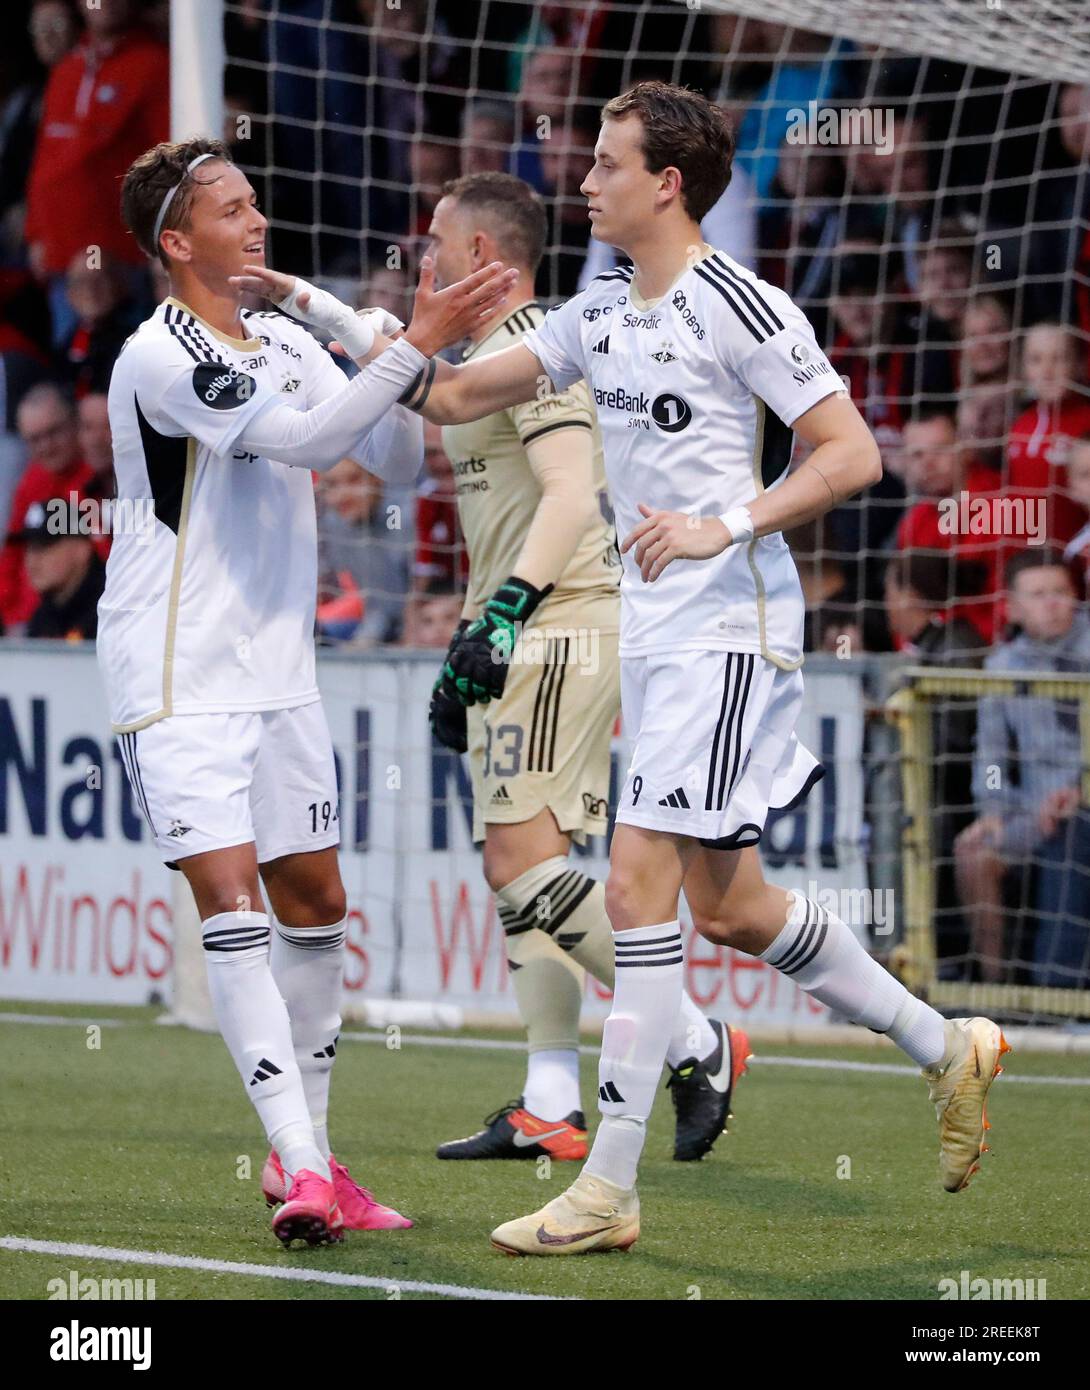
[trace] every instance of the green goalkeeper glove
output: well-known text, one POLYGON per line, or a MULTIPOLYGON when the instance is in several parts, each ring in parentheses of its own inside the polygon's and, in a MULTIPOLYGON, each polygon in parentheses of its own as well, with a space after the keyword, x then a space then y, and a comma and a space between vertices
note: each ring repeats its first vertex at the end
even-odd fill
POLYGON ((513 575, 487 601, 480 615, 470 623, 457 645, 449 654, 447 666, 459 695, 466 704, 487 702, 502 695, 512 654, 522 628, 554 586, 550 584, 541 590, 513 575))

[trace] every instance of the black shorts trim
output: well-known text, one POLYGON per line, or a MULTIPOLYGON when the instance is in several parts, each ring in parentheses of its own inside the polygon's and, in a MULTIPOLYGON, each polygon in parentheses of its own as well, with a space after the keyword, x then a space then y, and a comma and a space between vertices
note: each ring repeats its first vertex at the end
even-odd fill
MULTIPOLYGON (((717 839, 700 838, 699 842, 703 847, 720 850, 732 850, 749 847, 758 844, 763 836, 763 828, 747 822, 731 835, 717 839), (752 834, 752 838, 741 839, 748 834, 752 834)), ((813 788, 826 774, 827 768, 819 763, 811 772, 802 788, 790 802, 781 807, 769 807, 769 813, 791 811, 802 802, 813 788)))
POLYGON ((769 807, 770 812, 785 812, 793 809, 802 802, 817 783, 826 775, 827 769, 823 764, 818 764, 812 771, 804 785, 793 799, 783 807, 769 807))
POLYGON ((729 836, 713 839, 700 838, 699 842, 703 847, 719 850, 735 850, 757 845, 764 834, 762 828, 752 823, 745 823, 729 836))

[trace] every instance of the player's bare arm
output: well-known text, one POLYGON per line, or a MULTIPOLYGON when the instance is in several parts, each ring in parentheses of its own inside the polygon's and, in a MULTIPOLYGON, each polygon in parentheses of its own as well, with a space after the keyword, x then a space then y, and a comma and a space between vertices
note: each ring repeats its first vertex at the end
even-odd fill
POLYGON ((674 559, 712 559, 730 545, 789 529, 822 515, 880 479, 882 470, 878 446, 854 404, 839 392, 820 401, 797 419, 792 429, 814 449, 805 462, 776 487, 721 518, 678 512, 659 511, 642 502, 639 509, 645 518, 621 543, 622 554, 633 548, 644 582, 653 582, 674 559))

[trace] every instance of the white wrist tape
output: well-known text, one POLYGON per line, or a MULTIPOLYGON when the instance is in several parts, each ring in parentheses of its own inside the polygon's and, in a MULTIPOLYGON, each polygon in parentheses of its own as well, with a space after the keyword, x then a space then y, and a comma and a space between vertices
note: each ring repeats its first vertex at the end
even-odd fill
POLYGON ((392 337, 396 333, 404 330, 405 324, 393 314, 382 308, 359 310, 359 316, 371 325, 376 333, 380 333, 387 337, 392 337))
POLYGON ((747 507, 736 507, 717 517, 731 534, 731 544, 738 544, 747 542, 754 537, 754 523, 747 507))
POLYGON ((330 293, 296 277, 294 289, 280 301, 275 301, 281 309, 308 324, 332 335, 352 358, 365 357, 374 345, 375 329, 366 318, 358 317, 354 310, 330 293), (305 310, 298 305, 299 296, 304 293, 309 294, 310 298, 305 310))

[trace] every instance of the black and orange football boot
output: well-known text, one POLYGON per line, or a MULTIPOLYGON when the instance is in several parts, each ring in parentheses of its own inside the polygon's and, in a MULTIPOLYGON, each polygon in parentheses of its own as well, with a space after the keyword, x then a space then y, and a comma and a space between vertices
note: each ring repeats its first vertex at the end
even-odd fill
POLYGON ((521 1096, 485 1118, 485 1129, 469 1137, 444 1143, 437 1148, 436 1155, 439 1159, 535 1159, 545 1156, 558 1161, 583 1160, 587 1153, 587 1131, 585 1118, 581 1111, 573 1111, 563 1120, 546 1121, 526 1111, 521 1096))

